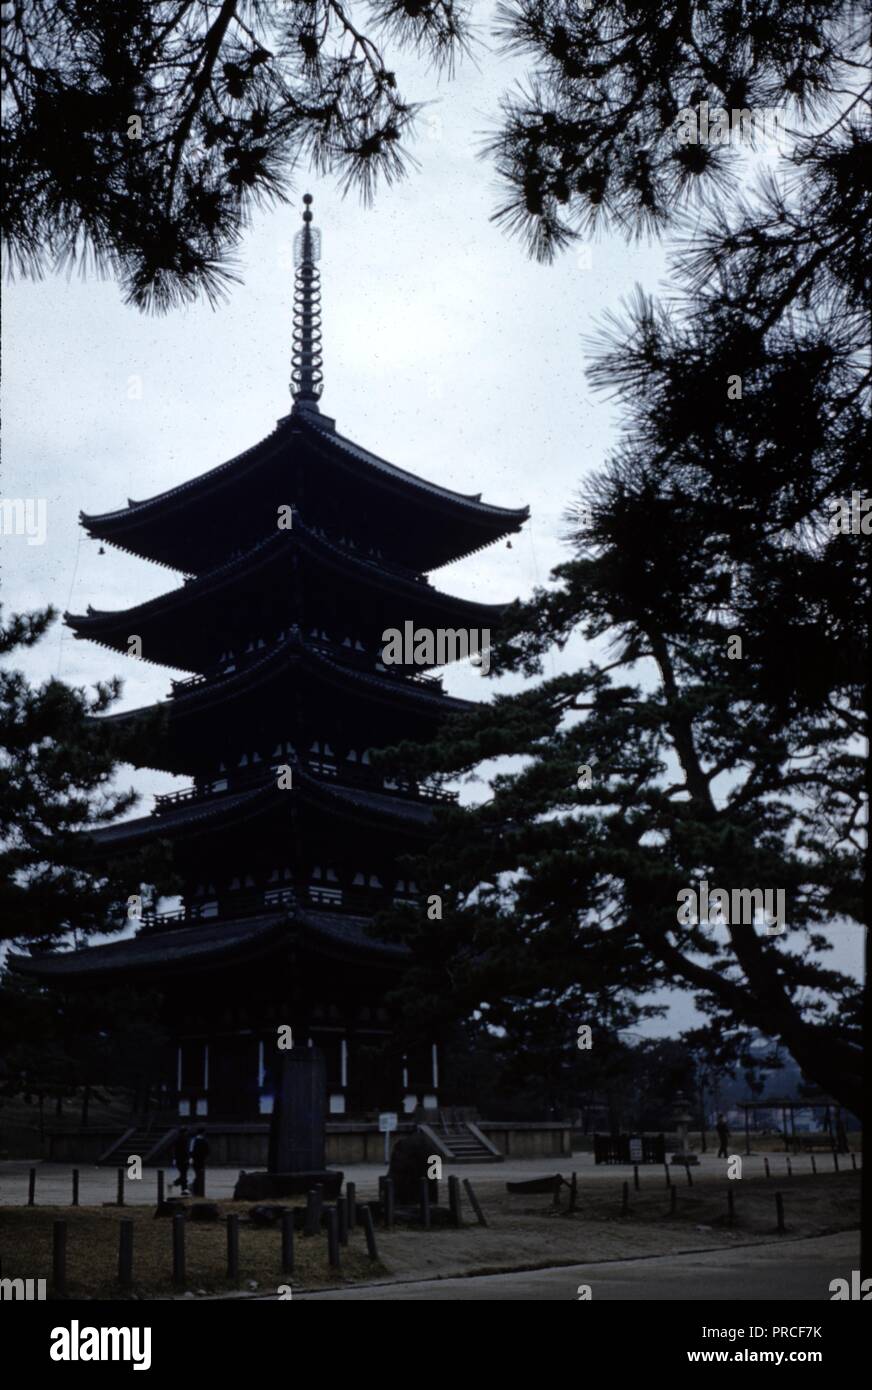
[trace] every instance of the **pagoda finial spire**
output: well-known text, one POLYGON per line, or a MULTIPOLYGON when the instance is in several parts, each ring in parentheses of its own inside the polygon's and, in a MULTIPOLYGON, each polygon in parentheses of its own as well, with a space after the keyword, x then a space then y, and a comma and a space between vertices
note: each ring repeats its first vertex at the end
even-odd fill
POLYGON ((304 197, 303 227, 296 234, 294 245, 295 277, 294 316, 291 391, 294 402, 294 411, 308 410, 318 412, 318 402, 323 386, 321 341, 320 274, 317 263, 320 258, 320 230, 312 227, 311 196, 307 193, 304 197))

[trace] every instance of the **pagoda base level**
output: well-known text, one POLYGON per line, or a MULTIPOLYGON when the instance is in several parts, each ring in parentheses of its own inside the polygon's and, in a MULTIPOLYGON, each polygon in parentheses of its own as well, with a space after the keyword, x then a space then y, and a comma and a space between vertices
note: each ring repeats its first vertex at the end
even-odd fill
POLYGON ((262 1201, 266 1199, 304 1195, 317 1186, 322 1187, 324 1199, 333 1200, 339 1198, 345 1172, 332 1170, 313 1170, 287 1173, 253 1172, 241 1171, 234 1189, 233 1200, 247 1200, 262 1201))

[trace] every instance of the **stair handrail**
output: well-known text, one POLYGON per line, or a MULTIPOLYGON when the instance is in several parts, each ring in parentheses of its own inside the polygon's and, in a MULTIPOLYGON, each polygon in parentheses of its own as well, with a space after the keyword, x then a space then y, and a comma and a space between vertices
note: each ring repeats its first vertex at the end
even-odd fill
POLYGON ((127 1129, 114 1141, 109 1146, 103 1153, 99 1155, 96 1161, 98 1165, 109 1159, 114 1152, 129 1138, 136 1132, 136 1126, 132 1126, 127 1129))

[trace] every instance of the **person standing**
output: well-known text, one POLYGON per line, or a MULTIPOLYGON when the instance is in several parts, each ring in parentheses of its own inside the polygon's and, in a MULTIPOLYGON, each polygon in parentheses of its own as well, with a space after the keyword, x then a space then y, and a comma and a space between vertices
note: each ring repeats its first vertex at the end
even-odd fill
POLYGON ((188 1195, 189 1140, 189 1131, 186 1126, 178 1130, 173 1152, 173 1160, 178 1170, 178 1176, 172 1185, 180 1187, 181 1195, 188 1195))
POLYGON ((210 1150, 209 1143, 205 1136, 205 1127, 199 1127, 191 1146, 191 1161, 194 1171, 193 1195, 199 1197, 205 1197, 205 1169, 210 1150))
POLYGON ((716 1127, 719 1143, 718 1157, 728 1158, 728 1154, 727 1149, 729 1137, 729 1129, 724 1114, 720 1113, 718 1116, 716 1127))

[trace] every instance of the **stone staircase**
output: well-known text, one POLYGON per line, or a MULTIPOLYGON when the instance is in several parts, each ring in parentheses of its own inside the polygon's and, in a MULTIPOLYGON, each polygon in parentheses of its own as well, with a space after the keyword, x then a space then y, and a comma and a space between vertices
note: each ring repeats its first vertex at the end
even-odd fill
POLYGON ((131 1156, 139 1156, 144 1165, 157 1165, 159 1161, 165 1164, 169 1162, 171 1151, 171 1141, 176 1137, 176 1128, 163 1125, 133 1127, 123 1132, 97 1160, 97 1166, 126 1167, 131 1156))
POLYGON ((478 1128, 472 1121, 456 1118, 450 1111, 441 1113, 438 1123, 432 1127, 425 1125, 419 1126, 438 1146, 446 1162, 460 1164, 503 1162, 505 1157, 478 1128))

